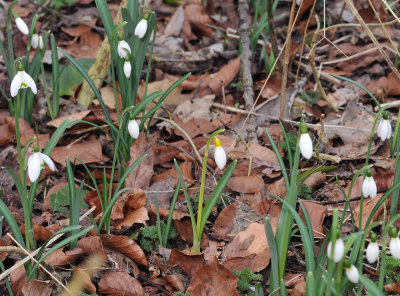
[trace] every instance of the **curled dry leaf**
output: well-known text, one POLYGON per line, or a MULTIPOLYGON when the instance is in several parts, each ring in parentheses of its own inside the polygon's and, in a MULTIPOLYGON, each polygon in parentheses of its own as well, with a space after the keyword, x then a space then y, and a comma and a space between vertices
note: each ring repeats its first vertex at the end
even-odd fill
POLYGON ((144 224, 149 219, 147 210, 145 207, 146 203, 146 199, 145 192, 140 189, 134 189, 123 193, 118 200, 114 206, 111 213, 111 225, 116 227, 117 231, 123 227, 130 227, 135 223, 139 223, 144 224))
MULTIPOLYGON (((22 265, 21 265, 10 273, 10 281, 12 289, 14 295, 18 296, 22 295, 22 291, 23 287, 26 282, 27 278, 24 266, 22 265)), ((16 261, 19 262, 20 260, 16 261)))
POLYGON ((144 266, 148 266, 149 265, 145 255, 143 251, 135 241, 126 236, 117 236, 109 234, 100 235, 104 245, 114 250, 123 254, 134 261, 144 266))
MULTIPOLYGON (((89 192, 85 195, 84 200, 89 206, 91 208, 95 206, 96 207, 93 213, 96 218, 101 212, 102 214, 102 209, 98 194, 96 190, 95 190, 91 192, 89 192)), ((103 184, 100 184, 98 187, 100 193, 103 197, 104 191, 103 187, 104 188, 103 184)), ((113 193, 115 189, 117 185, 118 184, 113 184, 113 193)))
POLYGON ((197 296, 220 295, 222 293, 226 295, 233 295, 231 296, 239 295, 236 289, 237 285, 238 278, 229 270, 219 263, 217 259, 214 256, 213 259, 204 264, 198 271, 196 275, 191 281, 187 290, 187 292, 192 296, 197 296))
POLYGON ((212 236, 218 239, 222 239, 224 240, 231 241, 232 240, 232 236, 230 235, 233 229, 234 225, 234 219, 236 215, 236 211, 239 203, 235 202, 230 205, 226 207, 221 211, 213 225, 212 231, 213 230, 212 236))
POLYGON ((127 296, 143 296, 143 289, 141 285, 138 280, 124 272, 107 272, 101 279, 99 282, 99 293, 107 295, 120 296, 124 295, 127 296))
POLYGON ((64 252, 63 249, 58 249, 52 253, 46 258, 46 262, 47 262, 51 265, 58 267, 59 266, 64 266, 73 262, 83 254, 84 254, 84 250, 83 250, 79 248, 76 248, 72 251, 68 251, 64 252))
MULTIPOLYGON (((56 226, 48 227, 50 226, 44 227, 43 225, 35 224, 33 226, 35 240, 38 242, 43 242, 50 238, 54 233, 61 229, 61 226, 56 226)), ((25 229, 24 225, 19 226, 21 233, 25 233, 25 229)))
POLYGON ((185 289, 185 287, 178 275, 174 274, 172 274, 164 276, 164 279, 173 287, 177 290, 180 291, 184 291, 185 289))
POLYGON ((27 283, 25 283, 22 289, 22 292, 24 296, 50 296, 52 292, 53 285, 53 281, 48 280, 44 281, 34 279, 32 280, 31 280, 27 283))
POLYGON ((186 36, 186 39, 190 39, 192 37, 192 33, 199 34, 200 36, 204 35, 210 37, 213 33, 213 29, 207 26, 207 24, 211 25, 213 23, 211 19, 207 13, 205 13, 202 5, 193 3, 189 3, 184 6, 184 16, 183 31, 186 36))
POLYGON ((213 94, 218 95, 222 90, 222 86, 227 87, 236 76, 239 72, 241 65, 240 60, 240 56, 232 61, 228 64, 224 66, 209 80, 208 85, 210 89, 211 89, 213 94))
POLYGON ((148 189, 153 172, 154 159, 155 157, 156 144, 159 137, 159 133, 157 132, 147 137, 144 133, 140 134, 133 144, 130 149, 130 155, 131 159, 129 163, 128 162, 128 167, 136 160, 144 154, 147 154, 146 158, 139 163, 131 172, 126 179, 126 187, 134 188, 138 188, 144 190, 148 189))
POLYGON ((85 237, 80 239, 77 243, 77 248, 83 249, 82 250, 86 253, 85 254, 91 255, 89 254, 98 254, 98 256, 100 256, 105 260, 107 260, 106 251, 99 236, 92 236, 88 237, 85 237))
MULTIPOLYGON (((245 231, 239 232, 237 236, 227 246, 223 253, 222 262, 223 265, 230 270, 241 270, 245 267, 250 268, 254 273, 262 270, 268 266, 270 259, 269 249, 263 224, 256 223, 252 223, 245 231)), ((277 223, 277 218, 272 218, 271 222, 274 232, 276 231, 277 223)))
POLYGON ((202 267, 204 259, 204 255, 202 254, 193 254, 180 251, 174 248, 171 252, 168 262, 168 267, 173 268, 177 266, 180 266, 186 273, 191 279, 198 274, 199 269, 202 267))

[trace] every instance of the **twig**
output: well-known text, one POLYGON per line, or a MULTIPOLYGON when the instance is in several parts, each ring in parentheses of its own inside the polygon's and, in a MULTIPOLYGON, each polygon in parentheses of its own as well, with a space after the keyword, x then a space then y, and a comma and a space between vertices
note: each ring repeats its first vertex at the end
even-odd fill
POLYGON ((0 248, 0 252, 6 252, 20 254, 24 255, 25 254, 25 250, 21 250, 21 248, 13 246, 1 246, 0 248))
POLYGON ((378 49, 381 54, 384 58, 387 63, 398 79, 399 81, 400 79, 400 74, 396 67, 387 55, 369 28, 364 21, 351 1, 352 0, 344 0, 352 12, 364 29, 371 40, 378 49))
MULTIPOLYGON (((361 24, 353 23, 345 23, 347 24, 342 23, 340 24, 336 24, 325 28, 325 31, 327 31, 339 28, 351 28, 362 27, 362 25, 361 24)), ((368 23, 364 24, 368 27, 371 27, 386 26, 392 25, 396 23, 396 19, 394 19, 394 20, 380 24, 378 23, 368 23)), ((318 34, 324 31, 324 29, 320 29, 318 32, 318 34)))
MULTIPOLYGON (((280 109, 280 119, 284 119, 284 113, 285 103, 286 91, 287 83, 288 69, 290 53, 290 45, 292 29, 294 25, 294 15, 296 4, 296 0, 292 0, 292 4, 290 14, 289 22, 286 39, 285 44, 286 44, 285 49, 285 53, 282 68, 283 73, 282 76, 281 90, 280 109)), ((283 134, 281 134, 281 137, 283 137, 283 134)))
POLYGON ((304 30, 301 47, 299 57, 298 65, 295 78, 295 83, 297 83, 297 81, 299 74, 301 66, 303 65, 302 62, 303 55, 306 37, 307 37, 307 33, 310 21, 316 5, 317 0, 314 0, 313 4, 310 11, 309 16, 306 23, 304 30))
MULTIPOLYGON (((309 53, 310 66, 311 66, 314 78, 317 84, 318 89, 322 97, 335 112, 339 111, 337 107, 333 104, 326 94, 324 89, 319 78, 318 73, 315 66, 315 49, 314 45, 317 35, 318 29, 313 36, 311 44, 312 48, 310 54, 309 53)), ((319 20, 317 14, 316 16, 317 24, 319 30, 319 20)))
MULTIPOLYGON (((41 264, 39 264, 39 267, 44 271, 54 280, 67 291, 72 295, 74 294, 57 278, 50 272, 41 264)), ((7 236, 20 248, 21 248, 28 257, 30 259, 37 263, 39 262, 34 258, 32 254, 31 254, 26 250, 14 239, 10 233, 7 233, 7 236)))
POLYGON ((155 119, 161 120, 166 122, 172 125, 180 131, 187 139, 192 147, 193 151, 198 159, 198 160, 201 164, 203 162, 199 152, 198 151, 191 138, 184 129, 180 127, 177 123, 172 120, 160 117, 154 116, 155 119))
MULTIPOLYGON (((26 257, 19 261, 10 268, 4 271, 4 272, 0 274, 0 281, 10 274, 11 272, 24 264, 31 259, 28 257, 26 257)), ((79 219, 80 222, 93 212, 96 208, 96 206, 93 206, 90 210, 83 214, 79 219)), ((61 233, 50 240, 46 246, 47 247, 54 243, 56 241, 64 235, 65 234, 61 233)), ((39 251, 41 249, 37 249, 31 253, 31 256, 35 256, 39 251)))
MULTIPOLYGON (((249 35, 250 35, 248 19, 248 12, 249 6, 247 0, 239 0, 239 16, 240 30, 239 28, 241 47, 241 53, 240 57, 242 69, 242 77, 244 92, 243 96, 245 101, 246 109, 249 110, 251 109, 254 103, 253 81, 251 71, 251 57, 250 40, 249 35)), ((257 143, 257 136, 255 132, 256 123, 254 117, 250 117, 247 127, 248 137, 248 141, 252 143, 257 143)))
MULTIPOLYGON (((338 79, 322 71, 320 71, 319 76, 322 79, 328 82, 335 84, 339 84, 341 81, 338 79)), ((308 65, 303 63, 299 63, 302 61, 296 61, 295 59, 294 63, 296 66, 296 64, 305 71, 309 73, 312 73, 313 70, 312 70, 311 66, 308 65)))

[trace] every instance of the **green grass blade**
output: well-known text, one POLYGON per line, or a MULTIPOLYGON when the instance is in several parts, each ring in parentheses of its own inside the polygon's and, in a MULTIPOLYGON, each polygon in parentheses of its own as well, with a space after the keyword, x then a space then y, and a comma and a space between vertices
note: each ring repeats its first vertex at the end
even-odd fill
POLYGON ((106 0, 95 0, 96 5, 101 19, 106 32, 106 34, 109 40, 113 39, 112 38, 112 34, 115 28, 113 20, 106 0))
POLYGON ((366 277, 362 275, 360 275, 360 283, 365 286, 365 287, 367 291, 368 295, 380 296, 384 296, 385 295, 383 291, 379 289, 379 288, 373 281, 366 277))
POLYGON ((277 246, 276 244, 274 232, 273 232, 269 218, 267 217, 264 221, 265 231, 268 243, 271 261, 270 268, 270 275, 271 273, 270 282, 270 291, 273 291, 279 288, 279 261, 277 246))
POLYGON ((24 240, 17 223, 11 212, 5 203, 0 199, 0 213, 2 214, 14 237, 17 241, 24 248, 26 248, 24 240))
POLYGON ((314 277, 313 272, 309 271, 307 274, 306 281, 306 295, 309 296, 315 296, 317 295, 316 292, 315 278, 314 277))
POLYGON ((163 246, 165 247, 167 243, 167 240, 169 235, 172 219, 173 213, 175 209, 176 202, 179 194, 179 192, 181 185, 181 178, 179 178, 171 201, 168 218, 167 221, 165 235, 163 241, 163 246))
POLYGON ((234 160, 229 166, 226 170, 222 176, 207 202, 203 210, 200 223, 200 229, 199 236, 202 233, 209 216, 210 215, 213 208, 217 202, 220 196, 224 190, 232 175, 235 169, 237 164, 237 160, 234 160))
POLYGON ((56 118, 57 117, 59 110, 59 80, 58 78, 60 74, 60 70, 58 56, 57 44, 55 38, 53 34, 51 34, 50 37, 50 44, 51 50, 52 64, 51 83, 53 106, 53 114, 56 118))
MULTIPOLYGON (((307 227, 310 239, 312 240, 310 241, 314 241, 314 235, 312 226, 308 213, 306 209, 302 203, 303 202, 299 201, 299 204, 302 210, 304 218, 306 222, 307 227)), ((315 246, 316 245, 312 244, 313 252, 315 255, 315 246)))

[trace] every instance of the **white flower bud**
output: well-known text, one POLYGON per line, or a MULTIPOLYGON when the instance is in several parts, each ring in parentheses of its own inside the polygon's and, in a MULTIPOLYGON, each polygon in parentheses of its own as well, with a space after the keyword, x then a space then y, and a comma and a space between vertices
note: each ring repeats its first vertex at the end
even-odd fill
POLYGON ((226 163, 226 154, 223 148, 219 139, 217 138, 215 138, 215 145, 216 145, 214 153, 214 158, 215 162, 220 170, 221 170, 225 167, 226 163))
POLYGON ((351 267, 346 267, 346 275, 350 282, 357 284, 360 278, 358 269, 353 265, 349 266, 351 267))
POLYGON ((343 241, 341 238, 337 238, 335 242, 334 253, 332 257, 332 244, 333 243, 329 242, 327 249, 328 258, 330 258, 335 262, 337 263, 343 258, 344 254, 345 246, 343 241))
POLYGON ((131 119, 128 124, 128 131, 132 138, 137 139, 139 136, 139 127, 136 121, 137 120, 131 119))
POLYGON ((372 199, 376 197, 377 193, 377 187, 375 182, 372 176, 372 174, 371 170, 368 170, 362 184, 362 192, 365 198, 369 197, 373 198, 372 199))
MULTIPOLYGON (((390 139, 390 138, 392 134, 392 128, 389 120, 386 118, 381 120, 378 126, 377 133, 378 137, 380 137, 382 141, 385 141, 386 139, 390 139)), ((387 115, 385 116, 387 117, 387 115)))
POLYGON ((15 22, 17 27, 23 34, 28 35, 29 33, 29 29, 25 22, 19 17, 17 17, 16 19, 15 17, 15 22))
POLYGON ((147 21, 144 17, 137 25, 135 29, 135 30, 134 34, 140 38, 141 39, 145 36, 147 29, 147 21))
POLYGON ((379 246, 377 242, 376 241, 374 242, 371 241, 368 246, 366 250, 366 255, 367 261, 371 264, 375 263, 379 256, 379 246))

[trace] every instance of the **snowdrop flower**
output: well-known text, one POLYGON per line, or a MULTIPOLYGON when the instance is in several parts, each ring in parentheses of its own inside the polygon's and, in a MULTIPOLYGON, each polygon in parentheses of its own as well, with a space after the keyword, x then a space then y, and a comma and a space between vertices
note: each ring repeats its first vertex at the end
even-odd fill
POLYGON ((135 29, 135 30, 134 34, 140 38, 141 40, 145 35, 147 30, 147 26, 148 14, 146 14, 143 18, 137 25, 135 29))
POLYGON ((36 94, 37 92, 37 88, 35 83, 31 76, 24 71, 23 65, 19 62, 18 71, 18 72, 14 77, 11 83, 10 90, 11 96, 14 97, 18 94, 19 89, 30 87, 33 93, 36 94))
POLYGON ((43 37, 38 35, 35 31, 34 34, 32 36, 31 42, 31 46, 35 49, 39 47, 41 49, 45 48, 44 47, 43 37))
POLYGON ((383 112, 383 118, 380 122, 378 126, 377 133, 378 137, 380 137, 382 141, 385 141, 386 139, 390 139, 392 132, 392 128, 389 120, 388 119, 388 114, 385 112, 383 112))
POLYGON ((396 228, 392 226, 389 231, 389 234, 391 238, 389 245, 389 248, 391 253, 394 258, 399 259, 400 259, 400 241, 397 230, 396 228))
POLYGON ((128 131, 132 138, 137 139, 139 136, 139 127, 136 121, 132 115, 131 114, 130 119, 128 125, 128 131))
POLYGON ((351 265, 350 261, 346 260, 345 265, 346 275, 350 282, 357 284, 360 278, 358 269, 352 264, 351 265))
POLYGON ((131 69, 130 54, 127 54, 125 58, 124 67, 123 66, 124 73, 127 78, 129 78, 131 74, 131 69))
POLYGON ((373 264, 378 259, 379 255, 379 246, 377 242, 377 237, 375 233, 373 231, 371 234, 371 241, 368 246, 366 250, 366 255, 367 261, 371 264, 373 264))
POLYGON ((19 30, 20 31, 24 34, 26 35, 29 34, 29 29, 25 22, 23 21, 15 11, 12 11, 13 16, 15 20, 16 25, 19 30))
POLYGON ((215 162, 221 171, 223 169, 226 164, 226 154, 221 144, 220 140, 216 137, 215 138, 215 145, 214 158, 215 162))
POLYGON ((370 169, 368 169, 366 173, 366 176, 362 184, 362 192, 365 198, 366 197, 370 196, 373 200, 376 197, 377 193, 377 187, 375 182, 372 176, 372 173, 370 169))
POLYGON ((313 150, 313 146, 312 141, 308 132, 307 126, 304 120, 304 116, 303 116, 300 123, 300 134, 301 132, 299 143, 300 151, 303 157, 309 160, 312 156, 313 150))
POLYGON ((332 255, 332 242, 330 241, 328 245, 327 250, 328 258, 330 258, 335 262, 337 263, 343 258, 344 254, 345 246, 343 241, 341 238, 337 238, 335 242, 334 250, 332 255))
POLYGON ((131 50, 129 44, 125 41, 121 35, 118 36, 119 40, 118 42, 117 51, 119 56, 124 59, 127 55, 127 54, 131 54, 131 50))
POLYGON ((55 166, 54 163, 49 156, 40 152, 39 151, 39 147, 35 145, 34 152, 30 157, 29 157, 27 162, 28 170, 28 174, 29 178, 32 183, 36 181, 40 175, 41 171, 41 170, 44 166, 45 162, 53 172, 55 170, 55 166))

